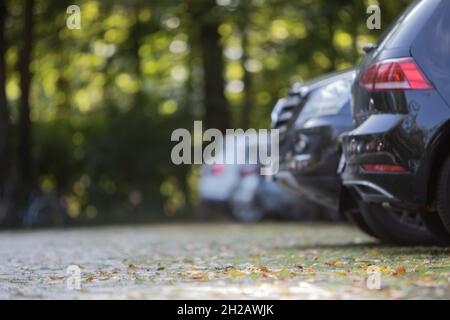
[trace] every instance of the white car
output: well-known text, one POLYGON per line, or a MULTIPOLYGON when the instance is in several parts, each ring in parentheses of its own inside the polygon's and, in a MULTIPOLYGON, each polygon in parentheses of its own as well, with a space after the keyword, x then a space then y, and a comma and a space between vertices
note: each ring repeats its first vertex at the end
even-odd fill
MULTIPOLYGON (((294 194, 281 189, 269 176, 260 176, 260 164, 217 164, 202 165, 199 186, 200 207, 203 216, 209 216, 213 213, 224 210, 236 220, 244 222, 257 222, 269 215, 296 217, 307 219, 321 218, 326 210, 294 194)), ((242 151, 250 148, 246 140, 235 139, 235 141, 245 141, 246 145, 225 143, 235 136, 226 136, 224 149, 225 153, 233 151, 230 146, 242 151)), ((223 154, 216 154, 218 158, 224 156, 223 154)))

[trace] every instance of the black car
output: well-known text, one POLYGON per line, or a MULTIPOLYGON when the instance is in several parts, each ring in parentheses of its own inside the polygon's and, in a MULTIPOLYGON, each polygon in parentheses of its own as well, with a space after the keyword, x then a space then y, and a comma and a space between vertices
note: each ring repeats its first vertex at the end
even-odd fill
POLYGON ((353 114, 357 128, 344 137, 345 152, 347 164, 342 176, 344 184, 352 189, 362 202, 362 213, 368 224, 379 236, 388 241, 409 244, 426 244, 435 242, 425 227, 420 216, 435 236, 446 243, 450 243, 450 64, 450 0, 423 0, 413 2, 376 45, 364 47, 367 55, 362 63, 353 88, 353 114))
POLYGON ((350 90, 356 73, 355 69, 331 74, 291 88, 288 98, 280 99, 272 114, 272 127, 280 129, 280 168, 275 178, 278 183, 285 188, 298 193, 328 208, 334 212, 336 217, 342 218, 341 212, 350 210, 340 207, 340 200, 342 193, 342 183, 338 172, 341 156, 340 134, 354 129, 350 106, 351 102, 350 90))

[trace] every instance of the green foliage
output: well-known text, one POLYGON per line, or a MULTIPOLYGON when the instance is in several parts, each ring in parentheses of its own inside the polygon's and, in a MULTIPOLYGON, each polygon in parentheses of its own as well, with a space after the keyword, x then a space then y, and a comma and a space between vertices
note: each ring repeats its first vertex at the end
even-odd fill
MULTIPOLYGON (((247 110, 249 122, 243 126, 268 127, 270 111, 278 97, 284 94, 291 84, 332 70, 346 68, 357 63, 361 57, 361 47, 367 42, 375 42, 380 33, 366 29, 366 6, 374 1, 249 0, 211 1, 192 0, 112 1, 81 0, 82 30, 66 29, 66 9, 70 1, 51 2, 36 0, 32 65, 33 79, 31 96, 34 168, 37 185, 46 192, 54 192, 68 200, 70 217, 77 221, 129 221, 132 215, 143 216, 163 212, 170 216, 191 205, 193 171, 187 167, 174 167, 170 161, 170 134, 173 129, 183 127, 192 129, 192 119, 202 119, 205 114, 203 83, 202 56, 202 40, 198 26, 203 23, 217 23, 225 62, 225 93, 232 117, 231 127, 242 126, 243 110, 247 110)), ((16 67, 21 44, 18 40, 23 24, 23 1, 8 1, 8 14, 6 28, 7 45, 6 58, 8 76, 6 88, 15 129, 19 121, 17 109, 20 100, 19 75, 16 67)), ((380 1, 384 30, 409 1, 380 1)))

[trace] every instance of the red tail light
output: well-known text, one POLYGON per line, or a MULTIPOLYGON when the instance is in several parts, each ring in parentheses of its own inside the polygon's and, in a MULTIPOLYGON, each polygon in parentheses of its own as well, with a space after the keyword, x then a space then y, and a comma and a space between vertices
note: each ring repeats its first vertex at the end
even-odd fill
POLYGON ((220 164, 217 164, 213 165, 211 169, 211 173, 215 175, 219 175, 223 174, 224 170, 224 165, 220 164))
POLYGON ((425 76, 415 62, 413 58, 401 58, 399 59, 395 59, 379 62, 372 65, 367 69, 364 72, 361 77, 360 84, 369 90, 415 90, 428 89, 432 88, 431 84, 428 81, 425 76))
POLYGON ((363 164, 362 167, 364 170, 374 172, 378 172, 397 173, 406 173, 407 171, 406 169, 400 166, 392 165, 371 164, 363 164))
POLYGON ((242 176, 246 176, 254 174, 257 172, 257 168, 255 167, 245 167, 240 170, 240 175, 242 176))

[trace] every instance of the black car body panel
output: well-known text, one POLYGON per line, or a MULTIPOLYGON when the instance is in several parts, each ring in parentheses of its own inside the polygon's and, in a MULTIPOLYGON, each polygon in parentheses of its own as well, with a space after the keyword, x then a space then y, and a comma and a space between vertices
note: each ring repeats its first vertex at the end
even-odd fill
POLYGON ((433 84, 436 89, 443 97, 446 102, 450 104, 450 1, 441 1, 440 7, 439 5, 430 20, 421 31, 411 47, 411 53, 423 71, 433 84))
POLYGON ((345 185, 354 187, 364 200, 372 202, 383 202, 414 209, 427 208, 430 204, 430 185, 436 154, 449 137, 450 99, 450 0, 423 0, 414 2, 400 18, 374 51, 367 55, 361 65, 360 72, 353 85, 353 114, 357 128, 344 137, 344 141, 347 164, 342 176, 345 185), (412 58, 430 84, 429 88, 418 90, 369 90, 361 84, 363 74, 374 64, 396 58, 412 58), (396 172, 370 172, 364 169, 364 165, 378 165, 380 164, 405 170, 396 172))
POLYGON ((303 97, 296 110, 284 135, 280 150, 280 171, 276 174, 276 179, 280 185, 301 194, 314 201, 334 210, 339 210, 339 200, 342 183, 337 171, 341 156, 340 135, 353 129, 353 121, 351 116, 350 97, 349 91, 347 90, 343 101, 334 102, 340 105, 336 110, 319 109, 315 102, 320 102, 320 94, 327 88, 341 82, 350 87, 356 73, 353 69, 342 72, 322 77, 303 97))

